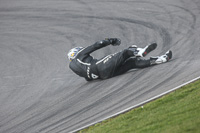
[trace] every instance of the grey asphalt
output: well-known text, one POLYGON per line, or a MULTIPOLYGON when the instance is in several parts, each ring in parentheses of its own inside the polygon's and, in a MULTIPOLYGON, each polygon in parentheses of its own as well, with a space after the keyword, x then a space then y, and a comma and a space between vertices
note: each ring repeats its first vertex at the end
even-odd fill
POLYGON ((63 133, 70 132, 89 124, 109 116, 173 88, 194 78, 200 76, 200 0, 144 0, 140 1, 126 0, 122 1, 118 0, 25 0, 0 0, 0 133, 63 133), (92 55, 97 58, 122 50, 133 44, 143 47, 152 42, 158 42, 158 48, 149 54, 146 58, 163 54, 170 48, 173 52, 173 59, 167 63, 147 68, 131 71, 123 75, 106 80, 100 80, 88 82, 74 74, 68 67, 69 62, 67 58, 67 54, 68 50, 76 46, 88 46, 107 37, 116 37, 121 39, 122 43, 120 46, 109 46, 93 53, 92 55))

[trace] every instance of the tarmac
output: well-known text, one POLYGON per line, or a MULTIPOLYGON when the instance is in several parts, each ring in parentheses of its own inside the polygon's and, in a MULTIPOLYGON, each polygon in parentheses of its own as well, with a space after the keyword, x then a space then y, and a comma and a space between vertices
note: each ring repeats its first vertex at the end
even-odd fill
POLYGON ((193 79, 200 76, 200 1, 198 0, 144 0, 140 1, 128 0, 54 0, 0 0, 0 133, 63 133, 75 131, 85 126, 113 115, 119 112, 158 95, 193 79), (78 46, 86 47, 104 39, 105 38, 116 37, 121 39, 122 43, 120 46, 108 46, 91 54, 98 59, 106 55, 111 54, 126 48, 134 44, 139 47, 143 47, 152 42, 157 42, 158 46, 156 50, 152 51, 145 59, 147 59, 151 56, 156 56, 164 54, 169 48, 173 53, 173 57, 171 61, 160 65, 130 71, 125 74, 106 80, 99 80, 88 82, 84 79, 74 74, 68 67, 69 63, 67 56, 67 52, 72 48, 78 46))

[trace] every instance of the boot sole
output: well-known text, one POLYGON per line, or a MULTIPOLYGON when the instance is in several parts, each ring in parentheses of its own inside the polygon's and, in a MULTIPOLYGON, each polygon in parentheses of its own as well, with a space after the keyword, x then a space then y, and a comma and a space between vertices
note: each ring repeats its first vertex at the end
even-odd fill
POLYGON ((149 45, 148 46, 145 51, 142 55, 143 55, 143 58, 145 56, 152 51, 157 47, 157 44, 155 43, 153 43, 149 45))
POLYGON ((167 61, 169 61, 172 57, 172 51, 171 50, 166 53, 167 57, 167 61))

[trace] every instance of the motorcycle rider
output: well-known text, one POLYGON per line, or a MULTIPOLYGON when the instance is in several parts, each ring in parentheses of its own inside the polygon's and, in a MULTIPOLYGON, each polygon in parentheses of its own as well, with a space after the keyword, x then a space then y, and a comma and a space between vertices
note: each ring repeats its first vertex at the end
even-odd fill
POLYGON ((160 64, 169 61, 172 57, 172 53, 171 51, 167 51, 164 55, 155 57, 150 57, 150 59, 142 59, 141 57, 147 56, 146 55, 157 47, 157 43, 153 43, 149 45, 144 48, 139 48, 135 45, 133 45, 128 48, 114 54, 111 54, 104 57, 98 60, 99 59, 94 59, 90 54, 96 50, 97 50, 106 46, 111 45, 116 46, 121 44, 121 40, 117 38, 107 38, 107 39, 100 41, 99 41, 92 45, 85 48, 81 47, 76 47, 72 49, 68 52, 68 57, 70 61, 69 67, 73 72, 89 81, 97 79, 107 79, 115 76, 120 75, 132 69, 137 68, 143 68, 158 64, 160 64))

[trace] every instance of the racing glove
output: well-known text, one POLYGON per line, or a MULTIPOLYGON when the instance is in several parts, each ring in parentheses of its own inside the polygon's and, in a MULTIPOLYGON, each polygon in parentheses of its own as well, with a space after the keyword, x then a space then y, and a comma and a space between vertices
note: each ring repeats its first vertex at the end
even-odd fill
POLYGON ((108 40, 109 41, 111 45, 116 46, 120 45, 121 44, 121 40, 117 38, 107 38, 104 40, 108 40))

